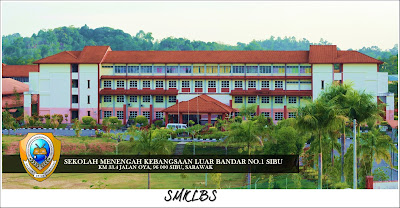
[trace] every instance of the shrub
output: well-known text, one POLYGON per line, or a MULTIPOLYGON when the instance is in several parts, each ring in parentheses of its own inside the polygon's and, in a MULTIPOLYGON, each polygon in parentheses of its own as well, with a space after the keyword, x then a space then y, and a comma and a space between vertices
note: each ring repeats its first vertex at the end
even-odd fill
POLYGON ((110 125, 109 127, 110 123, 109 118, 105 118, 104 120, 103 118, 102 124, 102 128, 104 132, 109 133, 110 131, 110 125))
POLYGON ((398 120, 398 116, 394 116, 394 120, 398 120))
POLYGON ((154 123, 155 126, 158 127, 162 127, 163 125, 163 121, 161 120, 155 120, 154 123))
POLYGON ((332 186, 336 189, 343 189, 350 188, 347 183, 342 183, 340 182, 335 184, 332 186))
POLYGON ((86 125, 91 125, 91 122, 96 120, 90 116, 83 116, 82 118, 82 122, 86 125))
POLYGON ((60 125, 64 119, 63 115, 61 114, 53 114, 53 118, 54 117, 54 115, 57 120, 60 125))
POLYGON ((75 133, 77 137, 81 137, 80 136, 81 127, 80 126, 81 124, 77 118, 76 120, 75 118, 74 123, 72 127, 75 129, 75 133))
POLYGON ((91 128, 96 129, 97 129, 97 124, 95 120, 92 120, 90 123, 91 128))
POLYGON ((103 132, 101 132, 98 130, 96 130, 95 133, 96 137, 98 137, 98 138, 103 136, 103 132))
POLYGON ((236 117, 235 118, 235 122, 241 123, 243 119, 241 118, 243 117, 238 116, 236 117))
POLYGON ((109 119, 110 123, 114 125, 118 123, 118 121, 119 121, 117 117, 113 116, 111 117, 109 117, 109 119))
POLYGON ((148 119, 144 116, 140 115, 135 118, 135 122, 140 124, 142 126, 147 126, 148 124, 148 119))

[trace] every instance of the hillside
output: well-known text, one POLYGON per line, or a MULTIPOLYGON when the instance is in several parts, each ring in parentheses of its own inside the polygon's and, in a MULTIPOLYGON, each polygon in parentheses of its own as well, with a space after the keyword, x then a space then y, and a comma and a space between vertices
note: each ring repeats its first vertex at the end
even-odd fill
MULTIPOLYGON (((21 37, 18 33, 2 37, 2 50, 3 58, 2 63, 13 65, 30 64, 34 61, 66 50, 82 50, 85 45, 109 45, 114 50, 308 50, 310 44, 333 44, 321 38, 320 42, 314 43, 306 39, 297 40, 295 37, 270 37, 264 40, 254 40, 248 43, 243 43, 239 42, 235 45, 230 45, 214 42, 195 41, 182 38, 168 37, 161 40, 155 40, 150 32, 147 33, 141 30, 137 34, 133 36, 121 30, 108 27, 104 27, 92 29, 86 25, 80 28, 74 27, 63 27, 47 30, 41 30, 30 37, 21 37)), ((377 47, 370 47, 357 50, 372 57, 377 58, 385 62, 380 71, 387 71, 391 74, 398 74, 397 64, 398 56, 397 57, 398 45, 396 44, 391 50, 383 51, 377 47)))

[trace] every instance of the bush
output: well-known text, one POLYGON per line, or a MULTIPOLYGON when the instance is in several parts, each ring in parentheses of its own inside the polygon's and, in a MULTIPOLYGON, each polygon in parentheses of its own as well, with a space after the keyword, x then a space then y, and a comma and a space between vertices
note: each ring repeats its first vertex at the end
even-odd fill
POLYGON ((348 184, 346 183, 342 183, 340 182, 335 184, 332 186, 336 189, 345 189, 350 188, 348 184))
POLYGON ((111 117, 109 117, 109 119, 110 123, 115 125, 116 124, 117 124, 119 120, 118 119, 117 117, 113 116, 111 117))
POLYGON ((138 123, 143 126, 147 126, 148 124, 148 119, 144 116, 140 115, 135 118, 135 122, 138 123))
POLYGON ((394 120, 398 120, 398 116, 394 116, 394 120))
POLYGON ((56 116, 56 118, 59 124, 61 124, 63 122, 64 118, 62 114, 53 114, 53 117, 56 116))
POLYGON ((95 133, 96 137, 98 137, 98 138, 103 136, 103 132, 101 132, 98 130, 96 130, 95 133))
POLYGON ((162 127, 163 125, 163 121, 161 120, 155 120, 154 123, 155 126, 158 127, 162 127))
POLYGON ((235 118, 235 122, 241 123, 242 121, 242 117, 238 116, 236 117, 235 118))
POLYGON ((83 124, 87 125, 91 125, 91 122, 96 120, 90 116, 83 116, 82 119, 83 124))

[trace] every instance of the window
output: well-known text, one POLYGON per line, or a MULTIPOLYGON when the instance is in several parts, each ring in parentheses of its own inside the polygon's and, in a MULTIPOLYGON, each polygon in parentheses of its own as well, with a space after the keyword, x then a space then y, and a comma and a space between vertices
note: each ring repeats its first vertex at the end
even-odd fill
POLYGON ((193 66, 193 73, 199 73, 204 74, 204 66, 193 66))
POLYGON ((264 96, 262 96, 261 99, 261 103, 270 103, 270 97, 264 96))
POLYGON ((256 81, 248 81, 248 88, 256 88, 256 81))
POLYGON ((150 119, 150 112, 148 111, 143 111, 143 116, 144 116, 148 119, 150 119))
POLYGON ((292 73, 293 74, 294 73, 298 74, 299 72, 299 67, 297 66, 288 66, 286 67, 287 71, 286 73, 292 73))
POLYGON ((287 84, 298 84, 300 82, 296 81, 286 81, 287 84))
POLYGON ((211 88, 216 88, 216 81, 208 81, 208 87, 211 88))
POLYGON ((246 73, 258 73, 258 66, 246 66, 246 73))
POLYGON ((300 66, 300 73, 311 73, 311 66, 300 66))
POLYGON ((235 88, 243 88, 243 82, 241 81, 235 81, 235 88))
POLYGON ((150 88, 150 81, 143 81, 143 83, 142 87, 145 88, 150 88))
POLYGON ((270 117, 270 112, 261 112, 261 116, 262 115, 265 117, 270 117))
POLYGON ((78 95, 72 95, 72 103, 78 103, 78 95))
POLYGON ((175 81, 169 81, 169 88, 176 88, 177 86, 177 82, 175 81))
POLYGON ((131 80, 130 83, 130 88, 137 88, 138 82, 136 81, 131 80))
POLYGON ((288 118, 296 118, 296 112, 289 112, 288 114, 288 118))
POLYGON ((297 103, 297 97, 289 97, 288 99, 288 103, 293 104, 297 103))
POLYGON ((152 66, 142 66, 140 67, 141 69, 141 73, 152 73, 152 66))
POLYGON ((163 112, 156 112, 156 119, 163 119, 163 112))
POLYGON ((109 80, 103 82, 103 87, 106 88, 111 88, 111 81, 109 80))
POLYGON ((321 80, 321 88, 323 91, 324 87, 324 80, 321 80))
POLYGON ((111 102, 111 96, 109 95, 105 95, 103 99, 105 103, 106 102, 111 102))
POLYGON ((112 111, 104 111, 104 118, 106 118, 111 117, 112 113, 112 111))
POLYGON ((117 95, 117 102, 124 102, 124 95, 117 95))
POLYGON ((275 88, 283 88, 283 81, 275 81, 275 88))
POLYGON ((139 73, 139 66, 128 66, 128 73, 139 73))
POLYGON ((171 102, 176 103, 176 96, 169 96, 169 98, 168 102, 171 102))
POLYGON ((117 118, 119 119, 123 119, 124 115, 123 111, 117 111, 117 118))
POLYGON ((231 72, 236 73, 244 73, 245 67, 243 66, 233 66, 233 71, 231 72))
POLYGON ((78 80, 74 79, 72 81, 72 88, 78 88, 78 80))
POLYGON ((221 87, 224 88, 229 88, 230 86, 230 82, 228 81, 222 81, 221 83, 221 87))
POLYGON ((78 64, 71 64, 72 72, 78 72, 78 64))
POLYGON ((136 118, 137 116, 137 111, 130 111, 129 113, 129 117, 132 118, 136 118))
POLYGON ((256 103, 256 97, 254 96, 250 96, 252 97, 248 97, 248 103, 256 103))
POLYGON ((132 102, 137 102, 137 96, 129 96, 129 101, 132 102))
POLYGON ((126 66, 115 66, 114 69, 115 73, 126 73, 126 66))
POLYGON ((182 81, 182 88, 189 88, 190 86, 190 82, 188 81, 182 81))
POLYGON ((180 73, 192 73, 192 67, 190 66, 180 66, 180 73))
POLYGON ((90 80, 87 80, 88 88, 90 88, 90 80))
POLYGON ((143 102, 147 102, 146 103, 150 102, 150 96, 143 96, 143 102))
POLYGON ((87 98, 87 104, 90 104, 90 95, 88 95, 87 98))
POLYGON ((243 97, 235 97, 235 103, 243 103, 243 97))
POLYGON ((117 83, 117 88, 125 88, 125 82, 121 80, 118 80, 117 83))
POLYGON ((154 73, 157 74, 165 74, 165 66, 154 66, 154 73))
POLYGON ((277 121, 282 120, 283 120, 283 112, 278 112, 274 113, 275 115, 275 120, 279 120, 277 121))
POLYGON ((137 116, 137 111, 129 111, 129 118, 136 118, 137 116))
POLYGON ((264 73, 262 74, 267 73, 271 73, 271 66, 260 66, 260 73, 264 73))
POLYGON ((156 96, 155 102, 160 103, 162 103, 164 101, 164 97, 162 96, 156 96))
POLYGON ((87 111, 87 116, 90 116, 90 111, 87 111))
POLYGON ((195 81, 195 88, 202 88, 203 86, 203 81, 195 81))
POLYGON ((311 84, 311 81, 300 81, 301 84, 311 84))
POLYGON ((269 81, 261 81, 261 88, 269 88, 269 81))
POLYGON ((166 73, 178 73, 178 66, 167 66, 166 71, 166 73))
POLYGON ((206 73, 210 74, 215 73, 213 74, 218 73, 218 66, 206 66, 206 73))
POLYGON ((282 104, 283 102, 283 97, 282 96, 279 96, 275 97, 275 103, 278 104, 282 104))
POLYGON ((231 71, 231 66, 220 66, 220 74, 224 74, 229 73, 230 75, 231 71))
POLYGON ((285 73, 285 66, 273 66, 273 73, 285 73))
POLYGON ((104 66, 103 64, 102 68, 113 68, 113 66, 104 66))
POLYGON ((164 81, 156 81, 156 88, 164 88, 164 81))

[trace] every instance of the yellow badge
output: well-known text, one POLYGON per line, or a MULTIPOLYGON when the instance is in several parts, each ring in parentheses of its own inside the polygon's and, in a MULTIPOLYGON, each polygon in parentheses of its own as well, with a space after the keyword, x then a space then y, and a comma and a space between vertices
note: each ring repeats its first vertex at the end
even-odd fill
POLYGON ((40 182, 48 178, 54 171, 57 165, 60 158, 61 146, 61 142, 54 137, 52 133, 29 133, 24 139, 20 141, 20 157, 23 165, 25 169, 30 176, 36 180, 40 182))

